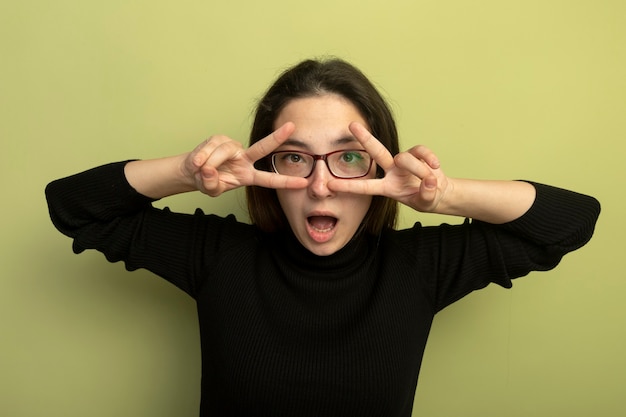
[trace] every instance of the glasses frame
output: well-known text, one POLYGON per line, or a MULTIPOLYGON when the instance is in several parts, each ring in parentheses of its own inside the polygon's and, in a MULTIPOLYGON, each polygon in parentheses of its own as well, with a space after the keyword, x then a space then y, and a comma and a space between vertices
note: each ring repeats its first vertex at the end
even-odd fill
POLYGON ((276 155, 293 153, 306 155, 313 158, 313 163, 311 166, 311 170, 308 175, 300 178, 309 178, 315 170, 316 162, 320 160, 324 161, 329 173, 335 178, 340 179, 353 179, 362 178, 368 175, 371 170, 374 159, 363 149, 342 149, 320 155, 298 150, 288 150, 272 152, 268 157, 274 172, 280 175, 286 175, 279 173, 276 167, 275 160, 276 155), (335 174, 328 163, 328 157, 334 154, 345 152, 354 152, 352 151, 363 152, 369 155, 370 159, 368 169, 363 175, 346 177, 335 174))

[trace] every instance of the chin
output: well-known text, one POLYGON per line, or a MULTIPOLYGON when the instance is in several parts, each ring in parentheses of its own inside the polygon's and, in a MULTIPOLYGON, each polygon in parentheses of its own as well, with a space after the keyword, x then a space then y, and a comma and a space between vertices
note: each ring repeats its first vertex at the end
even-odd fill
POLYGON ((337 252, 340 249, 334 248, 327 248, 329 249, 323 248, 309 248, 309 251, 318 256, 329 256, 337 252))
POLYGON ((315 255, 320 256, 328 256, 333 254, 340 250, 345 244, 340 246, 336 244, 332 243, 323 244, 307 242, 309 243, 307 244, 302 243, 305 248, 315 255))

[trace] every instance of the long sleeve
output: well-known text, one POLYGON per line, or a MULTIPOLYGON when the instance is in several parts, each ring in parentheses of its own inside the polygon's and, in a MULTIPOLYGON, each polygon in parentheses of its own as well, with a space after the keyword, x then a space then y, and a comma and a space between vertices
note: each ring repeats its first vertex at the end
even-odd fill
POLYGON ((499 252, 492 250, 489 254, 494 258, 500 256, 506 256, 508 260, 506 273, 508 278, 514 278, 526 275, 530 271, 543 271, 555 268, 565 255, 585 245, 592 237, 600 211, 600 204, 595 198, 567 190, 537 183, 533 183, 537 192, 534 204, 524 215, 513 221, 494 228, 500 232, 499 239, 500 245, 495 247, 499 252), (514 242, 519 239, 519 243, 514 242))
MULTIPOLYGON (((123 172, 126 162, 117 162, 98 167, 64 178, 56 180, 47 185, 45 192, 51 219, 56 228, 62 233, 72 238, 78 238, 82 229, 95 221, 106 222, 122 216, 142 211, 150 207, 153 200, 138 193, 128 184, 123 172)), ((76 239, 73 246, 75 253, 79 253, 90 247, 89 243, 76 239)))
POLYGON ((243 227, 230 215, 228 222, 216 216, 205 215, 200 209, 194 214, 182 214, 152 207, 153 200, 140 194, 130 186, 124 175, 124 162, 118 162, 91 169, 87 171, 54 181, 45 188, 51 220, 57 229, 73 239, 73 249, 76 254, 88 249, 100 250, 110 262, 123 261, 128 270, 145 268, 164 278, 194 297, 207 274, 218 250, 217 246, 221 236, 234 234, 231 228, 243 227))
POLYGON ((407 252, 407 259, 415 259, 416 267, 431 292, 434 312, 440 310, 471 292, 485 287, 491 282, 506 288, 512 287, 512 279, 524 276, 533 271, 545 271, 554 268, 566 254, 579 248, 591 239, 600 210, 600 203, 593 197, 546 185, 532 183, 537 191, 534 205, 523 215, 514 221, 500 225, 496 225, 468 219, 461 225, 443 225, 432 227, 424 227, 418 223, 413 228, 399 233, 400 240, 396 250, 407 252))
POLYGON ((543 247, 549 250, 558 251, 564 254, 577 249, 581 247, 591 239, 601 208, 599 202, 593 197, 567 190, 538 183, 533 183, 537 191, 537 197, 531 209, 523 216, 502 226, 506 229, 535 242, 541 243, 543 247))
POLYGON ((262 234, 255 227, 203 213, 179 214, 153 208, 149 199, 134 191, 123 175, 123 162, 100 167, 51 183, 46 190, 52 220, 59 230, 74 239, 74 252, 97 248, 111 261, 123 260, 128 269, 146 268, 174 283, 197 300, 202 352, 202 385, 201 416, 283 415, 314 416, 409 416, 422 358, 434 313, 467 294, 492 282, 509 288, 512 279, 532 271, 553 268, 566 253, 583 245, 591 237, 600 208, 593 198, 537 184, 537 201, 525 215, 509 224, 497 225, 468 220, 464 224, 423 227, 418 224, 409 230, 387 230, 381 237, 360 234, 335 254, 318 257, 299 244, 290 233, 262 234))

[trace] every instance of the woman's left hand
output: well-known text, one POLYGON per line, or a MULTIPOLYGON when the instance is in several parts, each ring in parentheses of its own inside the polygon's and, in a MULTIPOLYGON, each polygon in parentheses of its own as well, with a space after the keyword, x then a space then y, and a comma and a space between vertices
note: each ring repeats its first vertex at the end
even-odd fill
POLYGON ((427 147, 420 145, 398 154, 394 157, 364 126, 354 121, 349 127, 353 135, 373 158, 377 165, 381 167, 385 173, 384 178, 368 179, 331 180, 327 186, 334 191, 386 196, 402 203, 418 211, 425 212, 436 212, 452 184, 440 168, 440 163, 436 155, 427 147))

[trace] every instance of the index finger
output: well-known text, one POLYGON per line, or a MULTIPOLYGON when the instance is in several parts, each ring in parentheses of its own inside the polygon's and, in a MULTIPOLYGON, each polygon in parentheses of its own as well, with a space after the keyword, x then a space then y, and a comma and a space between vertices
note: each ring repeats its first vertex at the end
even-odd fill
POLYGON ((387 171, 394 167, 394 159, 388 149, 359 122, 352 122, 349 126, 350 130, 359 142, 372 157, 377 164, 385 171, 387 171))
POLYGON ((244 153, 253 162, 258 160, 268 155, 286 141, 295 130, 295 124, 291 122, 287 122, 267 136, 251 145, 244 153))
POLYGON ((267 188, 276 189, 299 189, 304 188, 308 185, 308 181, 306 178, 283 175, 271 172, 260 171, 256 171, 253 181, 254 185, 267 188))

